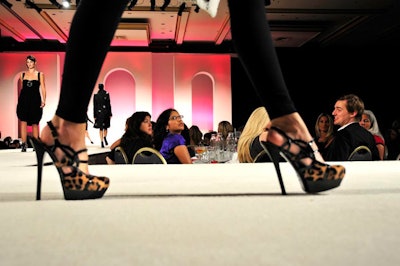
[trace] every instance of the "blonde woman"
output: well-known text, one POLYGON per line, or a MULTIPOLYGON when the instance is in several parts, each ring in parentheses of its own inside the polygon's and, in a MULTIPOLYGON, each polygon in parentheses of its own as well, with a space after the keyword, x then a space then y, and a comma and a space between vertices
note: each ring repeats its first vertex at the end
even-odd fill
POLYGON ((268 133, 265 129, 270 121, 270 118, 267 111, 266 111, 265 107, 257 107, 252 113, 249 117, 247 121, 238 141, 238 145, 237 149, 238 155, 238 159, 240 163, 253 163, 257 157, 256 162, 270 161, 259 141, 266 141, 268 133))
POLYGON ((319 152, 324 156, 327 148, 332 141, 334 137, 334 125, 332 116, 326 113, 321 113, 318 117, 315 124, 315 141, 318 147, 319 152))

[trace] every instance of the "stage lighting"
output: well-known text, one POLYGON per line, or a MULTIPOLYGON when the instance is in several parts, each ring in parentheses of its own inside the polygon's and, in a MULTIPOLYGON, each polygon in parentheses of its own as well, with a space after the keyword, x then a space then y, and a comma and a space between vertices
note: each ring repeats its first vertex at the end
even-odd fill
POLYGON ((70 6, 70 0, 62 0, 62 6, 65 8, 69 8, 70 6))
POLYGON ((132 10, 135 6, 138 0, 132 0, 129 5, 128 8, 128 10, 132 10))
POLYGON ((60 9, 62 8, 62 5, 55 0, 49 0, 53 5, 60 9))
POLYGON ((168 6, 170 4, 171 0, 164 0, 164 2, 162 6, 160 8, 162 11, 166 11, 165 10, 168 6))
POLYGON ((182 16, 182 14, 186 6, 186 3, 184 2, 179 6, 178 15, 178 16, 182 16))

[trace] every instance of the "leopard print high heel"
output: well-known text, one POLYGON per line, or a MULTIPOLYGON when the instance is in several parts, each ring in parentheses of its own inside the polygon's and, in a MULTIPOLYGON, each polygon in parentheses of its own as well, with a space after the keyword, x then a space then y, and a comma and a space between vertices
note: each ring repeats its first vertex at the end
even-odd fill
POLYGON ((302 140, 293 139, 288 136, 280 129, 272 126, 269 130, 273 130, 279 133, 286 140, 283 145, 278 146, 270 142, 261 142, 263 148, 274 164, 278 177, 282 193, 284 196, 286 193, 280 169, 279 162, 281 156, 288 162, 290 163, 296 172, 301 182, 303 190, 308 193, 316 193, 332 189, 339 186, 345 174, 345 168, 340 165, 330 165, 320 162, 315 159, 315 152, 317 151, 312 149, 313 140, 309 142, 306 142, 302 140), (297 145, 300 151, 296 154, 290 151, 292 145, 297 145), (307 158, 312 160, 311 164, 307 165, 303 164, 303 159, 307 158))
POLYGON ((87 152, 87 149, 82 149, 78 151, 74 151, 71 147, 61 144, 58 139, 58 134, 54 126, 51 121, 47 122, 55 142, 52 146, 45 145, 40 139, 34 138, 30 139, 31 143, 35 150, 37 161, 37 187, 36 200, 40 200, 41 196, 41 184, 44 154, 47 152, 51 158, 58 171, 60 178, 65 200, 81 200, 101 198, 108 188, 110 183, 109 178, 105 177, 99 177, 87 174, 81 171, 79 168, 79 163, 89 163, 85 160, 80 160, 78 155, 83 152, 87 152), (60 160, 56 157, 55 153, 57 149, 63 151, 64 157, 60 160), (67 173, 63 172, 62 168, 72 170, 67 173))

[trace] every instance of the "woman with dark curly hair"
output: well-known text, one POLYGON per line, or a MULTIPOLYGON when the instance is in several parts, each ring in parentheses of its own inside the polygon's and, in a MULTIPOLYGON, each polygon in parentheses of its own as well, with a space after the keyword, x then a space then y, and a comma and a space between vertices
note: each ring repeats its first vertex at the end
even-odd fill
POLYGON ((151 116, 148 112, 138 111, 133 114, 132 116, 127 119, 126 124, 125 132, 121 138, 118 145, 113 145, 112 149, 106 158, 107 164, 115 164, 115 150, 116 146, 121 146, 125 152, 127 156, 129 162, 132 162, 134 154, 141 148, 146 147, 153 147, 152 140, 153 128, 152 130, 151 116))

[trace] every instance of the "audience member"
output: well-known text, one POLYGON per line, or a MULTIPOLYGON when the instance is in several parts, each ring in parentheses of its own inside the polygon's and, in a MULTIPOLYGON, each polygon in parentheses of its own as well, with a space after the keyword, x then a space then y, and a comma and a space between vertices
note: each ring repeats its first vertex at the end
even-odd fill
POLYGON ((178 113, 175 109, 169 108, 171 109, 167 109, 160 114, 156 122, 156 126, 154 130, 154 140, 155 148, 160 151, 160 152, 166 160, 168 164, 191 164, 192 162, 186 142, 184 136, 181 134, 185 127, 183 120, 183 116, 178 113))
POLYGON ((217 132, 215 131, 210 131, 206 133, 205 133, 203 137, 203 142, 205 146, 209 146, 210 144, 211 137, 214 133, 216 136, 217 132))
POLYGON ((23 143, 21 144, 20 140, 18 139, 12 139, 12 137, 10 136, 6 136, 3 141, 0 141, 0 149, 16 149, 21 148, 21 145, 23 145, 23 143))
POLYGON ((375 144, 375 140, 371 133, 360 125, 359 122, 364 111, 364 103, 357 95, 349 94, 341 97, 336 101, 332 115, 334 116, 334 125, 341 126, 336 133, 334 139, 329 146, 327 150, 325 159, 329 161, 346 161, 354 149, 361 145, 367 146, 372 151, 372 160, 379 160, 379 153, 375 144))
POLYGON ((226 141, 229 132, 234 132, 234 129, 232 125, 229 121, 227 121, 223 120, 225 121, 220 121, 218 125, 217 133, 221 133, 224 141, 225 139, 226 141))
POLYGON ((190 145, 194 146, 203 144, 203 134, 197 125, 192 125, 189 130, 190 140, 190 145))
POLYGON ((195 150, 190 145, 190 130, 188 126, 184 123, 184 129, 181 133, 182 136, 184 137, 186 145, 188 148, 189 153, 190 157, 194 157, 195 155, 195 150))
POLYGON ((196 154, 196 150, 195 147, 200 145, 204 145, 203 142, 203 134, 197 125, 192 125, 189 129, 189 143, 188 145, 194 154, 194 155, 196 154))
POLYGON ((390 130, 389 128, 387 135, 385 139, 386 141, 386 145, 388 152, 387 159, 390 160, 397 160, 399 159, 400 151, 400 122, 396 120, 392 123, 390 130))
POLYGON ((270 120, 268 113, 264 107, 258 107, 252 112, 247 121, 243 129, 239 139, 237 148, 238 156, 238 161, 241 163, 253 163, 255 158, 264 154, 264 155, 257 160, 257 162, 270 161, 261 144, 261 140, 262 141, 266 142, 268 134, 266 128, 270 120))
MULTIPOLYGON (((121 144, 121 139, 122 137, 118 139, 111 144, 110 149, 113 150, 118 146, 121 144)), ((128 127, 129 119, 132 117, 128 117, 126 120, 125 125, 124 132, 126 132, 128 127)), ((154 128, 153 123, 152 124, 152 128, 154 128)))
POLYGON ((5 140, 0 140, 0 149, 8 149, 8 145, 3 141, 5 140))
POLYGON ((145 147, 153 147, 152 138, 153 132, 151 120, 151 116, 148 112, 138 111, 126 120, 125 132, 121 138, 112 144, 112 149, 106 158, 107 164, 115 164, 115 147, 121 146, 124 150, 127 156, 129 162, 132 162, 133 158, 135 154, 140 148, 145 147))
POLYGON ((364 110, 362 117, 360 121, 360 125, 369 131, 373 136, 375 140, 376 144, 379 154, 380 160, 384 160, 387 156, 387 152, 384 138, 380 131, 377 120, 374 114, 371 110, 364 110))
POLYGON ((315 140, 318 147, 318 149, 322 156, 325 158, 326 151, 328 146, 329 146, 332 141, 334 137, 334 126, 333 119, 331 115, 326 113, 321 113, 318 117, 315 124, 315 140))

